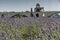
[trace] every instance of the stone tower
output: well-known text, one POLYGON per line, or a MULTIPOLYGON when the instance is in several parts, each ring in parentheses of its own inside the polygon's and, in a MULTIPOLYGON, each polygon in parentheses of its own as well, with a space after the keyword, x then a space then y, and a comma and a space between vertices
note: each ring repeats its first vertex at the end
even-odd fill
POLYGON ((40 5, 41 4, 37 3, 35 8, 34 9, 34 16, 37 17, 41 17, 43 15, 44 7, 40 7, 40 5))
POLYGON ((33 11, 31 7, 31 17, 33 17, 33 11))

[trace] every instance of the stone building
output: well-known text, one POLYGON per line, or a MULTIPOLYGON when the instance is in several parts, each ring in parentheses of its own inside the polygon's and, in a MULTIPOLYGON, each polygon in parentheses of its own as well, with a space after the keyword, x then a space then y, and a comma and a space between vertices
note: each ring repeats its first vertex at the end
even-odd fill
POLYGON ((21 15, 19 16, 28 17, 48 17, 52 16, 53 18, 54 14, 56 16, 60 16, 60 11, 44 11, 44 7, 40 7, 42 6, 38 3, 37 2, 35 9, 34 7, 34 12, 32 8, 31 7, 31 11, 21 12, 0 12, 0 17, 15 17, 21 15))
POLYGON ((33 13, 35 17, 39 17, 43 16, 44 11, 44 7, 41 7, 39 3, 37 3, 35 8, 34 9, 34 13, 33 13))

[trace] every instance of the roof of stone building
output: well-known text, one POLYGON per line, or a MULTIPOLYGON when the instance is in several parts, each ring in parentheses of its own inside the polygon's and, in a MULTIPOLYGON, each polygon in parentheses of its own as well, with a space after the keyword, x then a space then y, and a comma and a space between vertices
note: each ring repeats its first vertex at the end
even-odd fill
POLYGON ((36 6, 40 6, 39 2, 38 4, 37 2, 36 6))

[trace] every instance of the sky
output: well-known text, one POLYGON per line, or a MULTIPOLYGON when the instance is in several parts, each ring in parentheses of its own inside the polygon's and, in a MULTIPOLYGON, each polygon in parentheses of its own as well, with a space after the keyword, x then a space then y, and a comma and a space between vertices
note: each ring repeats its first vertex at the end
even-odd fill
POLYGON ((23 11, 30 11, 30 10, 32 7, 34 11, 34 7, 35 8, 37 3, 39 3, 41 7, 44 7, 45 11, 60 11, 60 0, 0 0, 0 12, 7 11, 14 11, 18 12, 23 11))

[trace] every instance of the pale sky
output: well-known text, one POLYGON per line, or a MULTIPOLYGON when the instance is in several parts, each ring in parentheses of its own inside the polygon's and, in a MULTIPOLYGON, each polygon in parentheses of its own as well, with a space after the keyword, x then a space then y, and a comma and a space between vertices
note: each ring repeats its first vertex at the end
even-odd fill
POLYGON ((40 3, 41 6, 45 8, 45 11, 60 11, 60 0, 0 0, 0 12, 3 11, 19 11, 17 12, 29 10, 30 12, 30 8, 33 8, 34 9, 36 5, 36 3, 40 3))

